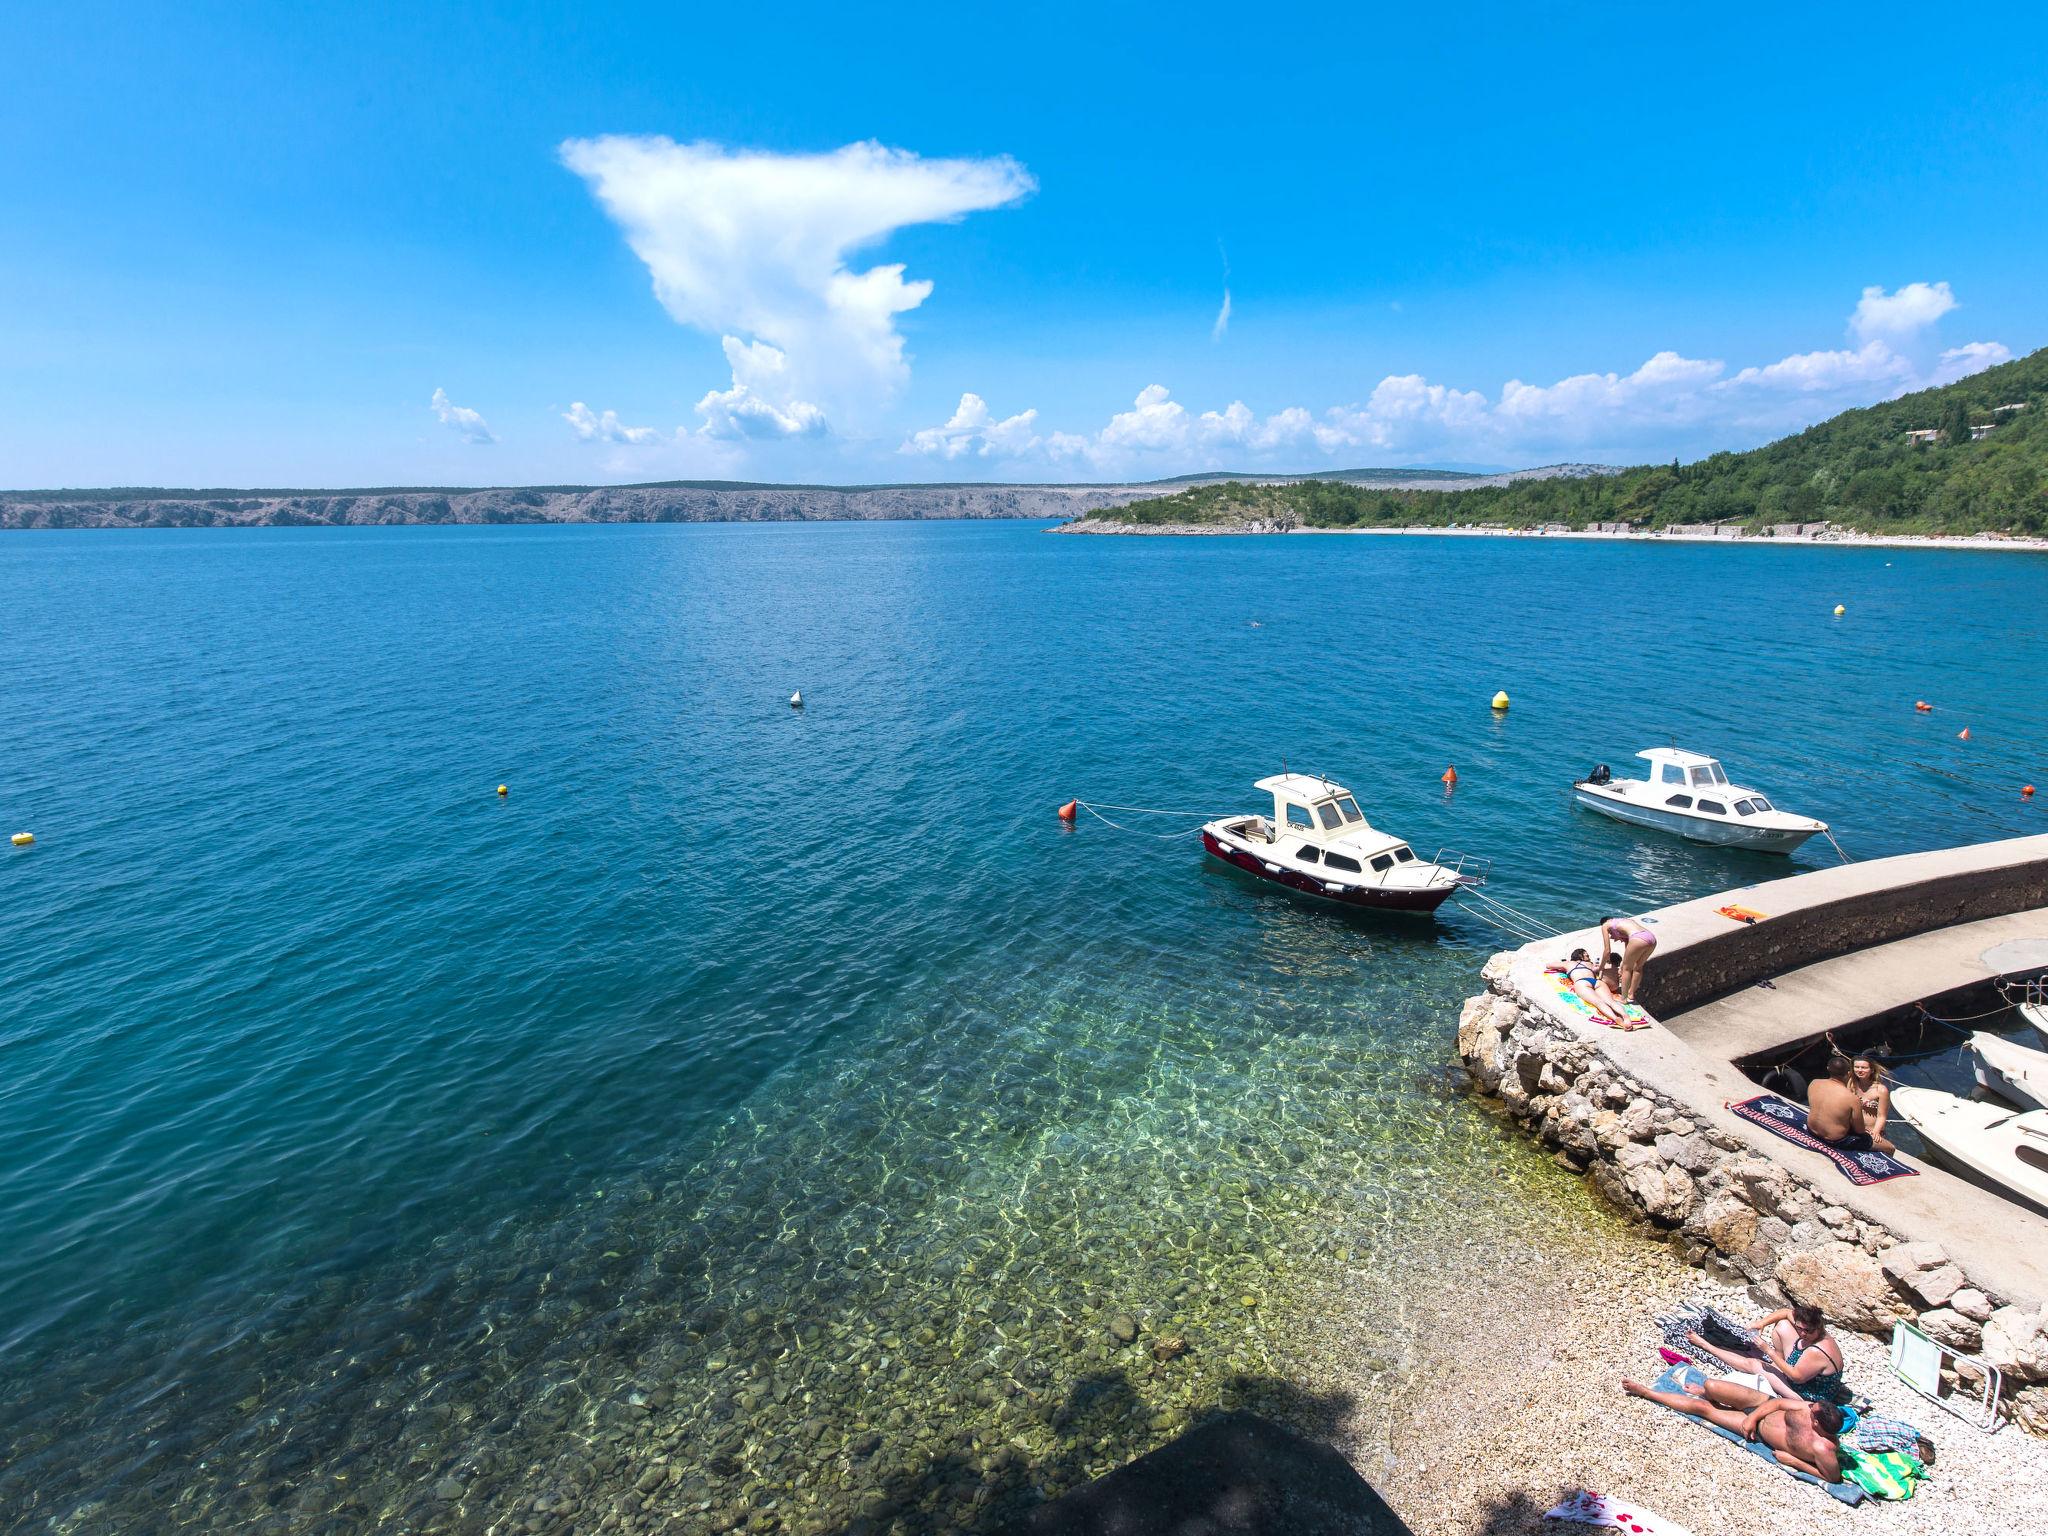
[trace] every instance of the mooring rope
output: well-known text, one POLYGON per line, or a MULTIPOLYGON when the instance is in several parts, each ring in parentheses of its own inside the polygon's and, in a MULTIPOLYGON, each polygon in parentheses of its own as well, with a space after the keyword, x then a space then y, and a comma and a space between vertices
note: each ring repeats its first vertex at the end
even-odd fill
POLYGON ((1461 908, 1481 920, 1527 943, 1559 937, 1561 930, 1550 927, 1539 920, 1480 890, 1466 886, 1459 891, 1456 898, 1461 908))
POLYGON ((1845 864, 1853 861, 1836 839, 1831 830, 1823 828, 1823 834, 1827 840, 1834 848, 1841 860, 1845 864))
POLYGON ((1099 821, 1119 831, 1160 840, 1184 837, 1189 831, 1217 818, 1209 813, 1095 803, 1077 799, 1074 803, 1099 821), (1103 813, 1105 809, 1131 815, 1170 816, 1193 819, 1191 825, 1179 827, 1164 833, 1145 833, 1136 828, 1125 826, 1103 813))

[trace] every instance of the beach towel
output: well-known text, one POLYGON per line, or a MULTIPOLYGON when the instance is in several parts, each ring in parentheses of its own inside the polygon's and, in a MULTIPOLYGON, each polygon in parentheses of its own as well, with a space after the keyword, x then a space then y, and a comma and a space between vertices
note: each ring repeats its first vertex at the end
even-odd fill
POLYGON ((1851 1447, 1843 1449, 1844 1476, 1864 1489, 1874 1498, 1884 1501, 1903 1501, 1910 1498, 1927 1475, 1925 1467, 1917 1458, 1903 1451, 1866 1452, 1851 1447))
POLYGON ((1768 914, 1738 905, 1725 905, 1715 909, 1718 914, 1735 921, 1747 924, 1752 924, 1765 920, 1768 914))
POLYGON ((1634 1536, 1693 1536, 1686 1528, 1635 1506, 1589 1491, 1579 1491, 1546 1512, 1545 1518, 1625 1531, 1634 1536))
POLYGON ((1712 1306, 1703 1304, 1687 1304, 1673 1314, 1656 1317, 1655 1321, 1662 1343, 1673 1352, 1689 1355, 1698 1352, 1687 1335, 1697 1332, 1715 1346, 1733 1353, 1755 1355, 1762 1347, 1755 1331, 1712 1306))
POLYGON ((1874 1150, 1851 1152, 1826 1144, 1807 1129, 1807 1109, 1774 1095, 1763 1094, 1751 1099, 1725 1105, 1731 1112, 1795 1144, 1826 1155, 1852 1184, 1869 1185, 1904 1176, 1917 1176, 1917 1171, 1893 1156, 1874 1150))
MULTIPOLYGON (((1824 1483, 1819 1478, 1780 1463, 1769 1447, 1758 1441, 1746 1441, 1733 1431, 1690 1415, 1680 1415, 1717 1436, 1769 1462, 1796 1479, 1820 1488, 1843 1503, 1852 1506, 1859 1505, 1869 1497, 1863 1488, 1851 1482, 1824 1483)), ((1683 1393, 1687 1382, 1703 1383, 1706 1375, 1695 1366, 1669 1367, 1654 1384, 1654 1390, 1670 1393, 1683 1393)))
POLYGON ((1552 985, 1558 997, 1565 1006, 1601 1025, 1619 1030, 1628 1031, 1644 1028, 1654 1021, 1638 1004, 1631 1003, 1624 1006, 1625 1021, 1617 1022, 1603 1017, 1583 998, 1575 991, 1568 977, 1561 973, 1546 970, 1545 975, 1552 985))

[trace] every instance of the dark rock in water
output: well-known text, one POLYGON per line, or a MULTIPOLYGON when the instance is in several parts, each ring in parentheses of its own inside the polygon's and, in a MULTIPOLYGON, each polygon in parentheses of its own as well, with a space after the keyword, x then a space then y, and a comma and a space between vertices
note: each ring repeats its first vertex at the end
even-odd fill
POLYGON ((856 1458, 866 1458, 880 1448, 883 1438, 879 1432, 870 1430, 856 1437, 849 1446, 849 1454, 856 1458))
POLYGON ((1118 1313, 1111 1317, 1107 1325, 1109 1334, 1119 1346, 1127 1346, 1135 1342, 1139 1332, 1137 1320, 1128 1313, 1118 1313))
POLYGON ((445 1501, 458 1501, 465 1495, 465 1486, 461 1481, 451 1476, 444 1476, 433 1485, 433 1493, 436 1498, 445 1501))
POLYGON ((1084 1487, 1029 1512, 1007 1529, 1005 1536, 1227 1536, 1414 1536, 1410 1530, 1339 1453, 1254 1415, 1240 1412, 1221 1416, 1084 1487))

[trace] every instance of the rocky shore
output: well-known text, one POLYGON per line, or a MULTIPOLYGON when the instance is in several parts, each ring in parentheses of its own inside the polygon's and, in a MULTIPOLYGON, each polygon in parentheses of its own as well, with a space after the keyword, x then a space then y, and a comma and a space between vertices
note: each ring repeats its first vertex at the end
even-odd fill
POLYGON ((1586 1174, 1607 1200, 1665 1235, 1676 1255, 1730 1281, 1772 1284, 1791 1299, 1819 1305, 1836 1326, 1887 1337, 1895 1320, 1909 1319, 1945 1345, 1981 1356, 2004 1372, 2009 1410, 2018 1426, 2048 1436, 2048 1313, 1979 1285, 1937 1243, 1907 1242, 1721 1130, 1698 1124, 1682 1107, 1618 1069, 1593 1042, 1564 1027, 1552 1012, 1519 991, 1512 977, 1511 955, 1499 955, 1485 969, 1488 990, 1467 1001, 1458 1024, 1458 1053, 1479 1088, 1540 1137, 1562 1166, 1586 1174))

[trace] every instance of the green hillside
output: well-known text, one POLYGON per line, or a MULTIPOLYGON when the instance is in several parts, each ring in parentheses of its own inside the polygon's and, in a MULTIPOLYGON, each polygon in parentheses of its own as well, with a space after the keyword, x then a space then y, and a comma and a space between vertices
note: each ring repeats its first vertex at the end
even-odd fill
POLYGON ((2048 533, 2048 348, 1946 386, 1844 413, 1797 434, 1748 452, 1717 454, 1696 463, 1638 467, 1606 475, 1537 479, 1468 490, 1395 491, 1323 480, 1271 485, 1211 485, 1092 514, 1095 518, 1144 524, 1210 524, 1257 520, 1315 527, 1426 526, 1490 523, 1517 526, 1627 522, 1651 527, 1714 522, 1742 523, 1755 530, 1774 524, 1828 522, 1870 533, 2048 533), (1995 422, 1981 440, 1960 440, 1962 423, 1978 427, 1995 422), (1939 442, 1913 442, 1909 431, 1941 431, 1939 442))

